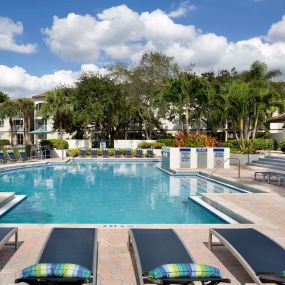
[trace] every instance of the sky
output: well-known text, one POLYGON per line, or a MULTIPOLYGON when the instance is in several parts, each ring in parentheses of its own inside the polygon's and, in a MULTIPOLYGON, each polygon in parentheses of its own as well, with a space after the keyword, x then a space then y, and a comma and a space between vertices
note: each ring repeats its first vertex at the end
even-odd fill
POLYGON ((109 0, 1 0, 0 7, 0 91, 7 93, 11 98, 27 97, 47 91, 61 84, 72 85, 83 72, 104 72, 107 65, 120 61, 129 64, 136 64, 145 51, 160 51, 173 58, 183 67, 194 63, 195 72, 214 71, 235 67, 240 71, 247 70, 254 61, 259 60, 266 63, 270 69, 280 69, 285 75, 285 0, 143 0, 109 0))

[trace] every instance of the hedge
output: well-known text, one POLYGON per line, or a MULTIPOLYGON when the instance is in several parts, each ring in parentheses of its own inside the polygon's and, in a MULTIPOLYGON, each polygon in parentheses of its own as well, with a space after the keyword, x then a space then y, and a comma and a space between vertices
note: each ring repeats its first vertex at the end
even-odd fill
POLYGON ((139 144, 138 143, 138 148, 147 149, 151 148, 156 149, 161 149, 164 145, 162 143, 158 142, 143 142, 139 144))
MULTIPOLYGON (((257 150, 272 150, 277 149, 278 144, 277 143, 274 139, 264 138, 258 138, 254 140, 249 142, 250 143, 246 146, 253 148, 257 150)), ((239 144, 237 140, 230 140, 226 142, 221 143, 223 147, 228 147, 232 149, 239 149, 239 144)))
POLYGON ((285 152, 285 140, 281 141, 279 144, 280 149, 284 154, 285 152))
POLYGON ((157 142, 164 145, 165 146, 170 147, 174 147, 175 145, 175 139, 158 139, 157 142))
POLYGON ((0 148, 1 146, 10 145, 10 141, 5 139, 1 139, 3 140, 0 140, 0 148))
POLYGON ((66 140, 58 139, 50 139, 48 140, 42 140, 40 144, 42 145, 40 146, 49 146, 50 149, 56 149, 60 150, 64 149, 68 149, 69 146, 67 141, 66 140))

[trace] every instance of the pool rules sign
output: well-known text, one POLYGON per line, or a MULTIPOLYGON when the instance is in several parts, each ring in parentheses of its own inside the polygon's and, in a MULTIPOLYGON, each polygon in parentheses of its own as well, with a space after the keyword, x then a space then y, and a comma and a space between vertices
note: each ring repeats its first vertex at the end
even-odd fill
POLYGON ((189 148, 180 148, 180 168, 190 168, 190 153, 191 149, 189 148))
POLYGON ((224 162, 224 149, 220 148, 216 148, 212 150, 214 151, 214 167, 216 168, 220 167, 222 168, 225 166, 221 164, 225 163, 224 162))

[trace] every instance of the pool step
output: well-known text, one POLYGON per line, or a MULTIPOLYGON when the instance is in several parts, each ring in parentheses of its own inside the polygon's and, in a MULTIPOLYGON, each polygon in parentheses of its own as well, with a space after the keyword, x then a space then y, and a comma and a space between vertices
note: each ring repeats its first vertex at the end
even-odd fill
POLYGON ((254 160, 250 163, 248 165, 263 167, 271 168, 274 169, 285 170, 285 159, 284 157, 274 156, 266 156, 263 158, 259 158, 258 160, 254 160))
POLYGON ((234 219, 228 215, 227 215, 223 212, 214 207, 205 201, 200 197, 196 196, 189 196, 188 199, 193 201, 200 205, 201 206, 205 208, 209 211, 223 220, 230 224, 239 224, 239 222, 234 219))
POLYGON ((25 199, 26 199, 26 196, 24 195, 13 195, 12 199, 8 199, 7 198, 6 203, 2 204, 1 208, 0 209, 0 217, 6 213, 8 211, 14 207, 25 199))

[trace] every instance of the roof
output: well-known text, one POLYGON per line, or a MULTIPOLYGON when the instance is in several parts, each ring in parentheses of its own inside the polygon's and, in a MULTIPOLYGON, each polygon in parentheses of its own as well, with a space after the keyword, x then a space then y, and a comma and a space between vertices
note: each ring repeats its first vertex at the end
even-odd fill
POLYGON ((268 121, 272 123, 277 122, 275 123, 280 122, 285 122, 285 113, 282 114, 274 117, 273 117, 268 121))
POLYGON ((45 93, 43 93, 32 96, 32 98, 35 98, 46 97, 47 95, 46 91, 45 93))

